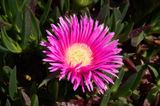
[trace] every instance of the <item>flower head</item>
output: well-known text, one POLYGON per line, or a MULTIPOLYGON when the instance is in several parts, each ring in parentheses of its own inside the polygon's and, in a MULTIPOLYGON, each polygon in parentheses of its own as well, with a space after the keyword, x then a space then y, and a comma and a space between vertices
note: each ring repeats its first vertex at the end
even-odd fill
POLYGON ((61 80, 62 79, 66 77, 73 85, 73 89, 76 90, 80 85, 82 88, 83 92, 85 91, 85 87, 90 91, 92 91, 95 84, 97 87, 101 94, 102 93, 107 89, 107 84, 112 83, 114 83, 112 79, 112 77, 117 77, 118 70, 117 69, 122 66, 122 58, 119 54, 121 50, 117 47, 118 43, 118 40, 110 40, 114 37, 114 32, 108 32, 109 29, 103 25, 104 24, 99 25, 98 21, 93 21, 93 19, 84 15, 79 21, 76 15, 72 15, 74 16, 66 17, 60 17, 59 20, 59 24, 57 25, 51 24, 51 26, 53 33, 47 30, 46 31, 48 35, 47 37, 49 41, 45 42, 41 42, 41 45, 46 47, 48 49, 43 51, 46 55, 46 58, 42 60, 50 64, 49 68, 50 72, 60 71, 59 79, 61 80))

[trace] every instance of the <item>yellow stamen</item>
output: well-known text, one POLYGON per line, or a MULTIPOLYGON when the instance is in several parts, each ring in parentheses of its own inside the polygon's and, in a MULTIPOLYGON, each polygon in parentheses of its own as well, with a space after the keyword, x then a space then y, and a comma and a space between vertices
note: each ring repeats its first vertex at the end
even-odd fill
POLYGON ((67 49, 66 54, 66 59, 67 63, 73 65, 71 66, 76 66, 76 65, 81 63, 81 66, 85 66, 90 64, 92 59, 92 52, 90 48, 85 44, 81 43, 76 43, 74 44, 70 47, 67 49))

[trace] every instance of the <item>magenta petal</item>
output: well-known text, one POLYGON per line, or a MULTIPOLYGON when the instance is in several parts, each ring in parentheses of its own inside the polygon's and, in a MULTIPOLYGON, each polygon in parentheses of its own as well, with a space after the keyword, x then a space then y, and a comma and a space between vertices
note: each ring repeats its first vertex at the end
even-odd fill
POLYGON ((118 69, 119 68, 123 65, 123 57, 118 54, 122 51, 121 50, 118 46, 118 40, 112 40, 113 36, 114 36, 114 32, 108 32, 109 28, 103 24, 99 24, 98 20, 94 21, 91 17, 86 16, 81 16, 80 20, 75 14, 71 16, 69 16, 59 17, 59 23, 55 24, 51 24, 52 33, 48 30, 46 30, 47 35, 47 41, 45 42, 43 41, 39 44, 47 49, 42 52, 47 56, 43 59, 44 62, 48 62, 50 66, 51 67, 47 68, 52 72, 60 71, 59 80, 67 78, 73 85, 73 90, 76 90, 79 86, 81 87, 83 92, 87 90, 91 92, 92 91, 96 88, 97 88, 99 93, 103 94, 107 89, 107 87, 110 83, 114 84, 114 80, 110 77, 117 77, 118 69), (72 48, 74 44, 79 45, 81 45, 80 46, 75 47, 79 49, 72 48), (68 50, 69 52, 71 48, 72 49, 74 50, 71 50, 71 54, 68 54, 68 50), (86 45, 87 48, 85 48, 86 45))

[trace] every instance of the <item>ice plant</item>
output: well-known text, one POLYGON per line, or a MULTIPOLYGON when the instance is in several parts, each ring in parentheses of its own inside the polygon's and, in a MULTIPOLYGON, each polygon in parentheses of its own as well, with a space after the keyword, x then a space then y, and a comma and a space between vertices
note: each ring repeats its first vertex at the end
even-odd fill
POLYGON ((98 21, 94 21, 91 17, 83 16, 82 15, 80 19, 78 19, 76 15, 73 15, 69 17, 61 17, 59 18, 59 22, 57 25, 51 24, 52 32, 46 30, 47 34, 48 41, 44 42, 41 42, 41 45, 46 47, 47 49, 43 51, 46 55, 46 58, 42 60, 50 64, 49 70, 52 72, 59 71, 60 73, 59 78, 60 80, 66 77, 73 85, 73 89, 76 90, 81 85, 82 89, 84 93, 86 87, 89 91, 93 91, 94 86, 96 85, 100 93, 105 93, 103 92, 107 89, 107 85, 110 83, 114 83, 112 78, 117 76, 118 71, 117 69, 122 66, 122 56, 118 54, 120 53, 121 49, 117 47, 118 43, 118 40, 110 40, 114 37, 114 32, 110 32, 108 31, 109 29, 103 25, 104 24, 99 25, 98 21))

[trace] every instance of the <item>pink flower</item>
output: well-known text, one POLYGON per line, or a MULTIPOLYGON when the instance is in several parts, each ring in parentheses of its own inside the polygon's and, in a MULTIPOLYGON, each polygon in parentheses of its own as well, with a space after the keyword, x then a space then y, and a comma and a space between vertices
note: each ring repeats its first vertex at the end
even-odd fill
POLYGON ((76 90, 80 85, 82 88, 83 92, 85 92, 85 86, 88 90, 89 91, 93 91, 94 85, 96 85, 98 89, 99 92, 103 94, 106 89, 107 91, 107 85, 111 83, 113 84, 114 83, 112 79, 112 77, 117 77, 118 70, 116 69, 122 66, 122 56, 117 53, 120 53, 121 49, 117 48, 118 42, 118 40, 115 40, 111 41, 114 35, 114 32, 108 32, 109 29, 103 25, 104 24, 99 25, 98 21, 93 22, 95 21, 90 17, 88 18, 87 16, 81 17, 79 21, 77 17, 78 16, 74 15, 73 16, 67 17, 61 17, 59 18, 59 22, 57 25, 51 24, 51 29, 52 27, 53 34, 47 30, 46 31, 48 35, 47 37, 49 41, 45 42, 41 42, 41 45, 46 47, 48 49, 44 51, 43 51, 46 55, 47 56, 43 61, 47 62, 51 65, 50 66, 49 68, 50 72, 60 71, 59 79, 61 80, 62 79, 66 77, 73 85, 73 89, 76 90))

